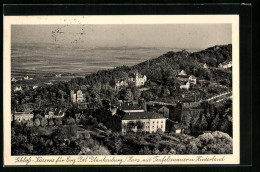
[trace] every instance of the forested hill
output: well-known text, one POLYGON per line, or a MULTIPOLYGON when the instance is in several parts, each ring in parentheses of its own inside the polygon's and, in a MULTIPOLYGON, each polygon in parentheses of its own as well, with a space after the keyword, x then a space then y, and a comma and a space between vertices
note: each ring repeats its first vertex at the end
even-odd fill
POLYGON ((157 58, 146 61, 131 67, 125 66, 117 67, 112 70, 103 70, 86 76, 87 81, 86 82, 91 85, 97 82, 114 84, 115 80, 125 79, 126 78, 133 73, 137 72, 144 74, 152 81, 165 83, 170 82, 174 79, 176 75, 180 70, 184 70, 188 74, 193 75, 199 78, 208 80, 215 79, 213 80, 226 79, 231 79, 232 75, 231 70, 221 70, 215 69, 219 64, 228 61, 232 61, 232 45, 231 44, 227 45, 223 45, 211 47, 202 51, 191 53, 185 50, 177 52, 173 52, 171 51, 164 54, 157 58), (203 66, 206 63, 209 69, 204 69, 203 66))

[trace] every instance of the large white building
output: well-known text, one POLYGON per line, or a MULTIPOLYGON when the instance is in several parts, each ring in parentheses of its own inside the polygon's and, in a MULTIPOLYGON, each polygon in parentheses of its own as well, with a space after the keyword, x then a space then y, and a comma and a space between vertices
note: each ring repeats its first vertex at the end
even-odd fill
POLYGON ((134 82, 137 87, 143 86, 147 80, 147 79, 146 75, 141 75, 140 73, 136 73, 134 77, 129 78, 130 81, 134 82))
POLYGON ((161 114, 159 114, 155 112, 136 112, 132 113, 126 113, 123 117, 121 122, 122 128, 122 133, 125 134, 128 132, 129 128, 134 132, 136 132, 139 130, 144 131, 150 133, 154 133, 158 131, 159 131, 160 128, 162 132, 165 132, 166 124, 166 118, 161 114), (138 128, 138 124, 142 123, 143 127, 141 128, 142 129, 138 128))
POLYGON ((82 94, 84 93, 80 90, 78 90, 75 94, 74 90, 71 90, 70 95, 71 102, 76 103, 86 102, 85 101, 85 94, 82 94))

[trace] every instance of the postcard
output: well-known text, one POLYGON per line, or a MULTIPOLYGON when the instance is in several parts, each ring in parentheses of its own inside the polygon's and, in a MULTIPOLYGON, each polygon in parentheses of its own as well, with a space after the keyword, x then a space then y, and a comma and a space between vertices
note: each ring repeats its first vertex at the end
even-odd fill
POLYGON ((4 116, 3 120, 4 132, 4 166, 91 165, 175 165, 240 164, 239 73, 239 15, 106 15, 100 16, 90 15, 78 16, 4 16, 4 116))

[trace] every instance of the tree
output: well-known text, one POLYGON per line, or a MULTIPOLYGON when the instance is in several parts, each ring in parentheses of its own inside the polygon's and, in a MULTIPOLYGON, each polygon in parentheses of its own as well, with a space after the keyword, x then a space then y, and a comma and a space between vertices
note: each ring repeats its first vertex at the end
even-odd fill
POLYGON ((115 148, 117 155, 119 151, 122 147, 122 142, 121 138, 117 137, 116 137, 114 145, 115 147, 115 148))
POLYGON ((141 132, 144 128, 144 123, 140 121, 137 121, 136 124, 138 132, 141 132))
POLYGON ((55 121, 55 125, 58 126, 62 125, 62 119, 60 118, 56 118, 55 121))
POLYGON ((32 120, 28 120, 30 121, 27 121, 26 127, 33 127, 34 125, 34 124, 32 120))
POLYGON ((139 151, 139 154, 144 155, 151 155, 152 153, 152 151, 148 148, 150 147, 145 146, 147 147, 145 147, 139 151))
POLYGON ((158 128, 156 132, 156 133, 161 134, 163 133, 161 128, 158 128))
POLYGON ((41 123, 39 119, 37 117, 34 121, 34 125, 35 127, 39 127, 41 123))
POLYGON ((201 135, 199 135, 196 139, 198 150, 199 153, 204 154, 232 154, 233 146, 233 140, 228 134, 218 131, 216 131, 212 133, 205 133, 201 135))
POLYGON ((126 94, 124 96, 124 100, 128 101, 129 102, 134 100, 134 98, 133 94, 129 88, 126 92, 126 94))
POLYGON ((132 131, 133 128, 135 128, 136 124, 134 121, 131 121, 127 123, 127 132, 132 131))
POLYGON ((49 126, 53 126, 54 124, 53 120, 51 118, 49 121, 49 126))
POLYGON ((41 121, 41 126, 44 127, 47 125, 47 120, 44 118, 42 118, 41 121))

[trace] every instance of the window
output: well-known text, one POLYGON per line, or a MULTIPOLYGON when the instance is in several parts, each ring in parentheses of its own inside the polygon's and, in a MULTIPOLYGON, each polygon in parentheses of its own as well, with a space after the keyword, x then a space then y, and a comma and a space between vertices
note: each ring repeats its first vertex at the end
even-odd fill
POLYGON ((154 130, 154 125, 153 128, 154 130))
POLYGON ((161 128, 163 128, 163 125, 161 125, 161 128))
POLYGON ((154 120, 153 123, 154 125, 154 120))
POLYGON ((157 121, 157 125, 159 122, 160 121, 157 121))
POLYGON ((163 123, 163 121, 160 122, 163 123))

